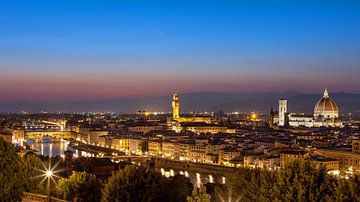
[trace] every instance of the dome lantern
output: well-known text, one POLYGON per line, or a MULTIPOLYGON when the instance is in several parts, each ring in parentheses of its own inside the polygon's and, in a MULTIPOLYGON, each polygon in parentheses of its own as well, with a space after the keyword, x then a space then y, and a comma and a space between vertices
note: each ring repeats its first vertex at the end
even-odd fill
POLYGON ((324 98, 328 98, 329 96, 327 88, 325 88, 323 96, 324 98))

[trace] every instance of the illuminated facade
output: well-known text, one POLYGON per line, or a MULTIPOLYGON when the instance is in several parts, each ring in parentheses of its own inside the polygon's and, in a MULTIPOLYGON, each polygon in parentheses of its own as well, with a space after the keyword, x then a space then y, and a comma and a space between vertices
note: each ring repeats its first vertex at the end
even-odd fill
POLYGON ((122 139, 118 138, 114 138, 113 140, 112 138, 112 142, 111 146, 116 149, 126 150, 130 150, 130 141, 129 139, 121 138, 122 139))
POLYGON ((162 154, 162 145, 161 141, 155 140, 149 140, 148 143, 148 150, 150 155, 158 156, 162 154))
POLYGON ((172 116, 169 120, 168 118, 168 127, 172 130, 179 132, 183 129, 182 128, 181 124, 184 123, 200 123, 198 122, 206 123, 210 124, 212 122, 211 117, 198 117, 194 116, 188 117, 181 117, 180 114, 180 104, 179 95, 178 93, 174 93, 173 95, 172 104, 172 116))
POLYGON ((141 133, 146 134, 152 131, 161 130, 165 129, 164 128, 163 126, 155 125, 139 125, 137 126, 132 126, 128 127, 128 131, 137 133, 141 133))
POLYGON ((360 149, 359 151, 360 140, 356 139, 352 139, 352 149, 351 151, 345 150, 338 150, 322 149, 318 149, 317 152, 326 157, 333 158, 337 159, 339 162, 339 169, 343 171, 349 171, 354 174, 359 174, 360 172, 360 149))
POLYGON ((227 126, 222 125, 208 124, 190 124, 192 125, 187 124, 185 126, 184 124, 182 128, 187 131, 190 131, 197 134, 208 133, 214 134, 219 133, 227 133, 227 126))
POLYGON ((287 100, 283 99, 279 100, 279 123, 278 125, 283 127, 287 125, 287 100))
POLYGON ((173 120, 179 120, 180 116, 180 109, 179 98, 179 94, 175 93, 173 94, 172 107, 173 120))
POLYGON ((279 100, 279 107, 278 120, 275 119, 275 114, 273 113, 270 114, 271 118, 269 119, 273 121, 273 125, 277 125, 282 127, 286 126, 297 127, 303 126, 304 127, 343 127, 343 123, 339 118, 339 111, 338 107, 334 101, 330 97, 326 88, 322 97, 315 105, 314 110, 314 115, 306 115, 302 113, 301 114, 293 113, 288 113, 287 108, 287 100, 283 99, 279 100))

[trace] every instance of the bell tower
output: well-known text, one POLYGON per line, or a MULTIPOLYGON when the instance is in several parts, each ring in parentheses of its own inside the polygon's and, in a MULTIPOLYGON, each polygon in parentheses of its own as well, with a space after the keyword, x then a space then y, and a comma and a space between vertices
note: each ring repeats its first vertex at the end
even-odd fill
POLYGON ((279 126, 282 126, 283 127, 287 125, 287 118, 288 120, 287 115, 288 115, 287 110, 287 100, 283 99, 280 99, 279 102, 279 126))
POLYGON ((179 95, 178 93, 174 93, 173 95, 172 104, 172 110, 173 120, 178 120, 180 116, 180 111, 179 106, 180 108, 179 99, 179 95))

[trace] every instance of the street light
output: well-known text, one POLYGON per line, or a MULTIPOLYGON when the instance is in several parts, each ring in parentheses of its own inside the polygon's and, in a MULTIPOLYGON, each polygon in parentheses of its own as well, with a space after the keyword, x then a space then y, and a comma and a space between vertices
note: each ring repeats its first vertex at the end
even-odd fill
POLYGON ((46 174, 46 178, 48 179, 47 189, 48 195, 48 202, 52 201, 51 200, 51 181, 53 173, 51 170, 47 170, 45 176, 46 174))
POLYGON ((47 181, 47 186, 48 202, 52 201, 51 200, 51 181, 53 181, 55 183, 54 177, 59 178, 61 177, 55 174, 59 172, 62 170, 55 170, 58 165, 59 165, 60 161, 56 163, 54 167, 51 167, 51 159, 49 159, 49 163, 48 167, 43 164, 44 170, 39 169, 39 171, 43 173, 42 175, 38 176, 39 177, 44 177, 42 181, 39 183, 42 184, 46 179, 47 181))
POLYGON ((49 170, 46 172, 46 175, 49 179, 52 175, 53 174, 51 170, 49 170))

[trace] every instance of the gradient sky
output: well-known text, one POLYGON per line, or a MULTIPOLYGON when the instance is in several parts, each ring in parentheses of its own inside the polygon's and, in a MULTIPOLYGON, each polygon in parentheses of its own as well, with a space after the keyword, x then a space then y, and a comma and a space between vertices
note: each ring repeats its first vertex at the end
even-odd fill
POLYGON ((360 4, 355 1, 269 1, 226 1, 196 0, 168 1, 66 0, 0 0, 0 102, 69 101, 159 95, 167 95, 174 91, 184 92, 249 92, 292 91, 321 93, 326 86, 331 92, 339 91, 360 92, 360 4))

